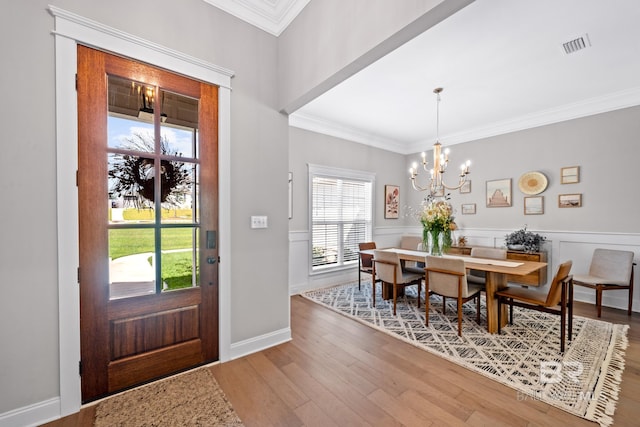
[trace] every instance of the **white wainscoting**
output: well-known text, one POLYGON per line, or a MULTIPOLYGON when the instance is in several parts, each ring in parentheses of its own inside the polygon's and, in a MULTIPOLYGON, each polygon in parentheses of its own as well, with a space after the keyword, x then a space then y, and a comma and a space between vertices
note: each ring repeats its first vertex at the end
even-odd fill
MULTIPOLYGON (((623 234, 619 233, 531 230, 547 237, 542 249, 547 251, 548 263, 548 280, 552 280, 557 265, 567 260, 573 260, 572 274, 587 273, 594 248, 602 248, 633 251, 635 255, 635 262, 640 264, 640 233, 623 234)), ((309 275, 309 241, 310 235, 309 231, 290 231, 289 236, 290 249, 289 256, 289 287, 291 295, 317 288, 357 280, 357 267, 336 272, 309 275)), ((466 236, 468 245, 499 247, 504 246, 504 238, 513 229, 482 229, 468 228, 455 231, 455 237, 466 236)), ((421 227, 379 227, 374 230, 374 240, 380 248, 398 245, 402 235, 421 235, 421 227)), ((628 291, 622 290, 603 292, 603 305, 622 309, 626 309, 628 291)), ((595 303, 595 291, 583 287, 575 286, 574 300, 595 303)), ((634 289, 633 302, 633 312, 640 312, 640 284, 634 289)), ((640 272, 636 266, 636 278, 640 272)))
MULTIPOLYGON (((336 284, 351 282, 357 280, 358 275, 357 266, 342 270, 317 274, 310 274, 310 231, 289 231, 289 287, 291 296, 308 290, 320 288, 336 284)), ((409 234, 404 227, 382 227, 374 229, 373 236, 373 241, 375 241, 378 247, 389 247, 398 245, 403 234, 409 234)))

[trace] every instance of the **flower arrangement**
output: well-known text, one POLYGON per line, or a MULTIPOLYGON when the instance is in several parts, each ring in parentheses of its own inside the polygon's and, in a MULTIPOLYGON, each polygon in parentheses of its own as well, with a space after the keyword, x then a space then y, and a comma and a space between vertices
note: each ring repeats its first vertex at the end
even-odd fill
POLYGON ((442 249, 447 250, 452 244, 451 232, 457 229, 453 214, 453 209, 450 203, 445 200, 431 200, 427 199, 423 204, 422 209, 419 214, 419 219, 423 226, 423 248, 426 248, 429 235, 431 236, 431 253, 435 255, 441 254, 442 249), (440 246, 439 237, 442 233, 443 239, 442 244, 442 248, 440 246))
POLYGON ((446 201, 440 200, 438 201, 433 201, 423 204, 423 208, 421 212, 420 219, 424 229, 428 231, 436 230, 442 232, 448 229, 451 229, 452 223, 455 227, 454 217, 452 216, 453 210, 451 205, 446 201))
POLYGON ((523 250, 529 253, 538 251, 541 243, 547 239, 545 237, 527 230, 526 224, 524 227, 505 236, 505 243, 509 249, 523 250))

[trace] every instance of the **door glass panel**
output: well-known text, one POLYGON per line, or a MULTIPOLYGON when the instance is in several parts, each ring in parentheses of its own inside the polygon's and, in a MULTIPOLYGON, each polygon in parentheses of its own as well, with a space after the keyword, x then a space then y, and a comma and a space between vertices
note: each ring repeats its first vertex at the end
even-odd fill
POLYGON ((154 228, 123 228, 119 229, 110 229, 108 233, 109 239, 109 298, 113 299, 152 294, 156 292, 156 275, 154 267, 155 239, 154 228))
POLYGON ((197 164, 185 162, 169 162, 163 159, 162 164, 163 164, 161 186, 161 191, 163 195, 162 212, 161 220, 163 224, 172 223, 198 223, 198 178, 199 168, 197 164))
POLYGON ((195 287, 199 285, 199 264, 198 229, 199 215, 198 105, 198 100, 139 82, 109 75, 107 129, 108 133, 107 156, 108 168, 110 283, 110 299, 122 298, 195 287))
POLYGON ((196 133, 198 128, 198 100, 175 93, 163 90, 160 90, 161 104, 161 132, 163 147, 165 154, 182 157, 195 158, 198 154, 196 133))
POLYGON ((161 254, 162 284, 162 291, 169 291, 186 288, 194 287, 199 285, 199 261, 198 228, 190 227, 182 228, 163 228, 161 232, 162 249, 161 254))
POLYGON ((111 214, 109 218, 111 222, 133 221, 137 222, 154 221, 155 179, 155 162, 152 158, 120 153, 109 153, 108 158, 108 184, 111 214))
POLYGON ((109 113, 108 122, 108 148, 126 148, 137 151, 154 152, 154 136, 153 107, 151 103, 153 99, 153 88, 142 83, 115 76, 109 76, 108 81, 108 109, 109 113))

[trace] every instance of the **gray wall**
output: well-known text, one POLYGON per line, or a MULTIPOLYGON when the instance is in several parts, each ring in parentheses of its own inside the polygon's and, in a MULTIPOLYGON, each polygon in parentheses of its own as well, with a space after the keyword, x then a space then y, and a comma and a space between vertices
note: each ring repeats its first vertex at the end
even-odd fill
POLYGON ((219 237, 230 241, 233 258, 231 269, 231 339, 233 343, 289 327, 287 215, 287 175, 288 169, 287 118, 277 113, 277 39, 199 0, 112 0, 108 2, 79 0, 13 0, 2 4, 6 7, 0 18, 0 38, 3 68, 0 83, 5 100, 1 105, 4 137, 0 186, 3 197, 0 267, 4 293, 0 301, 0 414, 59 396, 57 259, 66 255, 57 252, 56 219, 55 102, 53 18, 47 11, 47 5, 51 4, 129 33, 235 71, 231 96, 231 214, 231 235, 219 237), (250 230, 250 215, 269 215, 269 229, 250 230))
MULTIPOLYGON (((633 107, 452 146, 450 155, 452 170, 446 174, 455 175, 455 166, 467 159, 472 161, 471 175, 472 192, 465 195, 453 190, 451 201, 457 211, 457 221, 463 228, 482 228, 517 229, 527 224, 530 229, 618 233, 640 233, 640 224, 637 219, 640 208, 640 198, 635 177, 640 151, 638 140, 640 133, 640 107, 633 107), (544 215, 524 215, 524 195, 518 188, 518 178, 528 171, 540 171, 548 178, 548 188, 540 195, 544 197, 544 215), (485 207, 486 180, 512 178, 513 205, 507 208, 485 207), (582 193, 583 208, 558 208, 558 194, 582 193), (560 169, 568 166, 580 166, 580 182, 576 184, 560 184, 560 169), (461 203, 476 203, 477 215, 460 215, 461 203)), ((407 156, 406 169, 419 158, 419 153, 407 156)), ((418 206, 421 195, 414 192, 411 203, 418 206)), ((455 176, 449 176, 447 182, 455 181, 455 176)), ((441 139, 446 145, 446 136, 441 139)))
MULTIPOLYGON (((472 186, 472 193, 460 194, 457 190, 451 192, 451 202, 456 210, 456 221, 462 228, 517 229, 525 225, 534 230, 621 233, 640 233, 640 224, 637 220, 640 204, 635 174, 640 153, 638 138, 640 134, 640 107, 633 107, 451 146, 451 170, 445 174, 447 184, 457 181, 457 165, 468 159, 472 161, 470 178, 472 186), (540 171, 548 178, 548 187, 540 196, 544 196, 544 215, 524 215, 524 195, 518 188, 518 178, 528 171, 540 171), (486 208, 486 180, 512 178, 512 206, 504 208, 486 208), (581 208, 558 208, 558 194, 581 193, 583 204, 581 208), (560 169, 568 166, 580 166, 580 182, 576 184, 560 184, 560 169), (476 203, 476 215, 461 215, 462 203, 476 203)), ((407 206, 418 208, 425 194, 411 189, 408 170, 412 163, 420 159, 419 153, 406 156, 333 137, 292 127, 289 131, 290 168, 294 173, 294 215, 289 227, 290 231, 309 231, 308 214, 308 202, 307 163, 376 172, 375 228, 420 226, 418 222, 407 214, 407 206), (397 220, 384 220, 382 199, 385 184, 399 185, 401 189, 401 218, 397 220)), ((427 157, 430 162, 432 151, 427 151, 427 157)), ((441 140, 446 144, 446 136, 441 140)))
POLYGON ((374 190, 374 228, 383 227, 394 227, 405 224, 405 218, 393 219, 384 219, 384 185, 399 185, 403 190, 400 200, 401 205, 405 204, 406 178, 403 172, 406 159, 404 155, 375 148, 365 145, 292 127, 289 131, 290 142, 289 149, 290 168, 294 176, 293 191, 294 208, 293 217, 290 221, 290 231, 306 231, 310 229, 309 222, 308 200, 309 190, 307 164, 314 164, 361 171, 372 172, 376 174, 376 186, 374 190))

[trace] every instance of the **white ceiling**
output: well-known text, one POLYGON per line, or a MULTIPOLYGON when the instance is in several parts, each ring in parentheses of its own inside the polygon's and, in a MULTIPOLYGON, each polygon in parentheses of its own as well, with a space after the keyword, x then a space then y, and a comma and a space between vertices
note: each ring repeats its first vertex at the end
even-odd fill
MULTIPOLYGON (((436 138, 436 96, 432 89, 443 86, 440 107, 440 139, 444 146, 640 104, 640 0, 477 0, 472 4, 302 107, 290 116, 291 125, 348 139, 405 154, 418 152, 429 148, 436 138), (561 44, 583 35, 590 45, 586 49, 567 55, 561 44)), ((244 0, 240 3, 295 3, 295 0, 244 0)), ((205 0, 215 5, 223 0, 205 0)))

